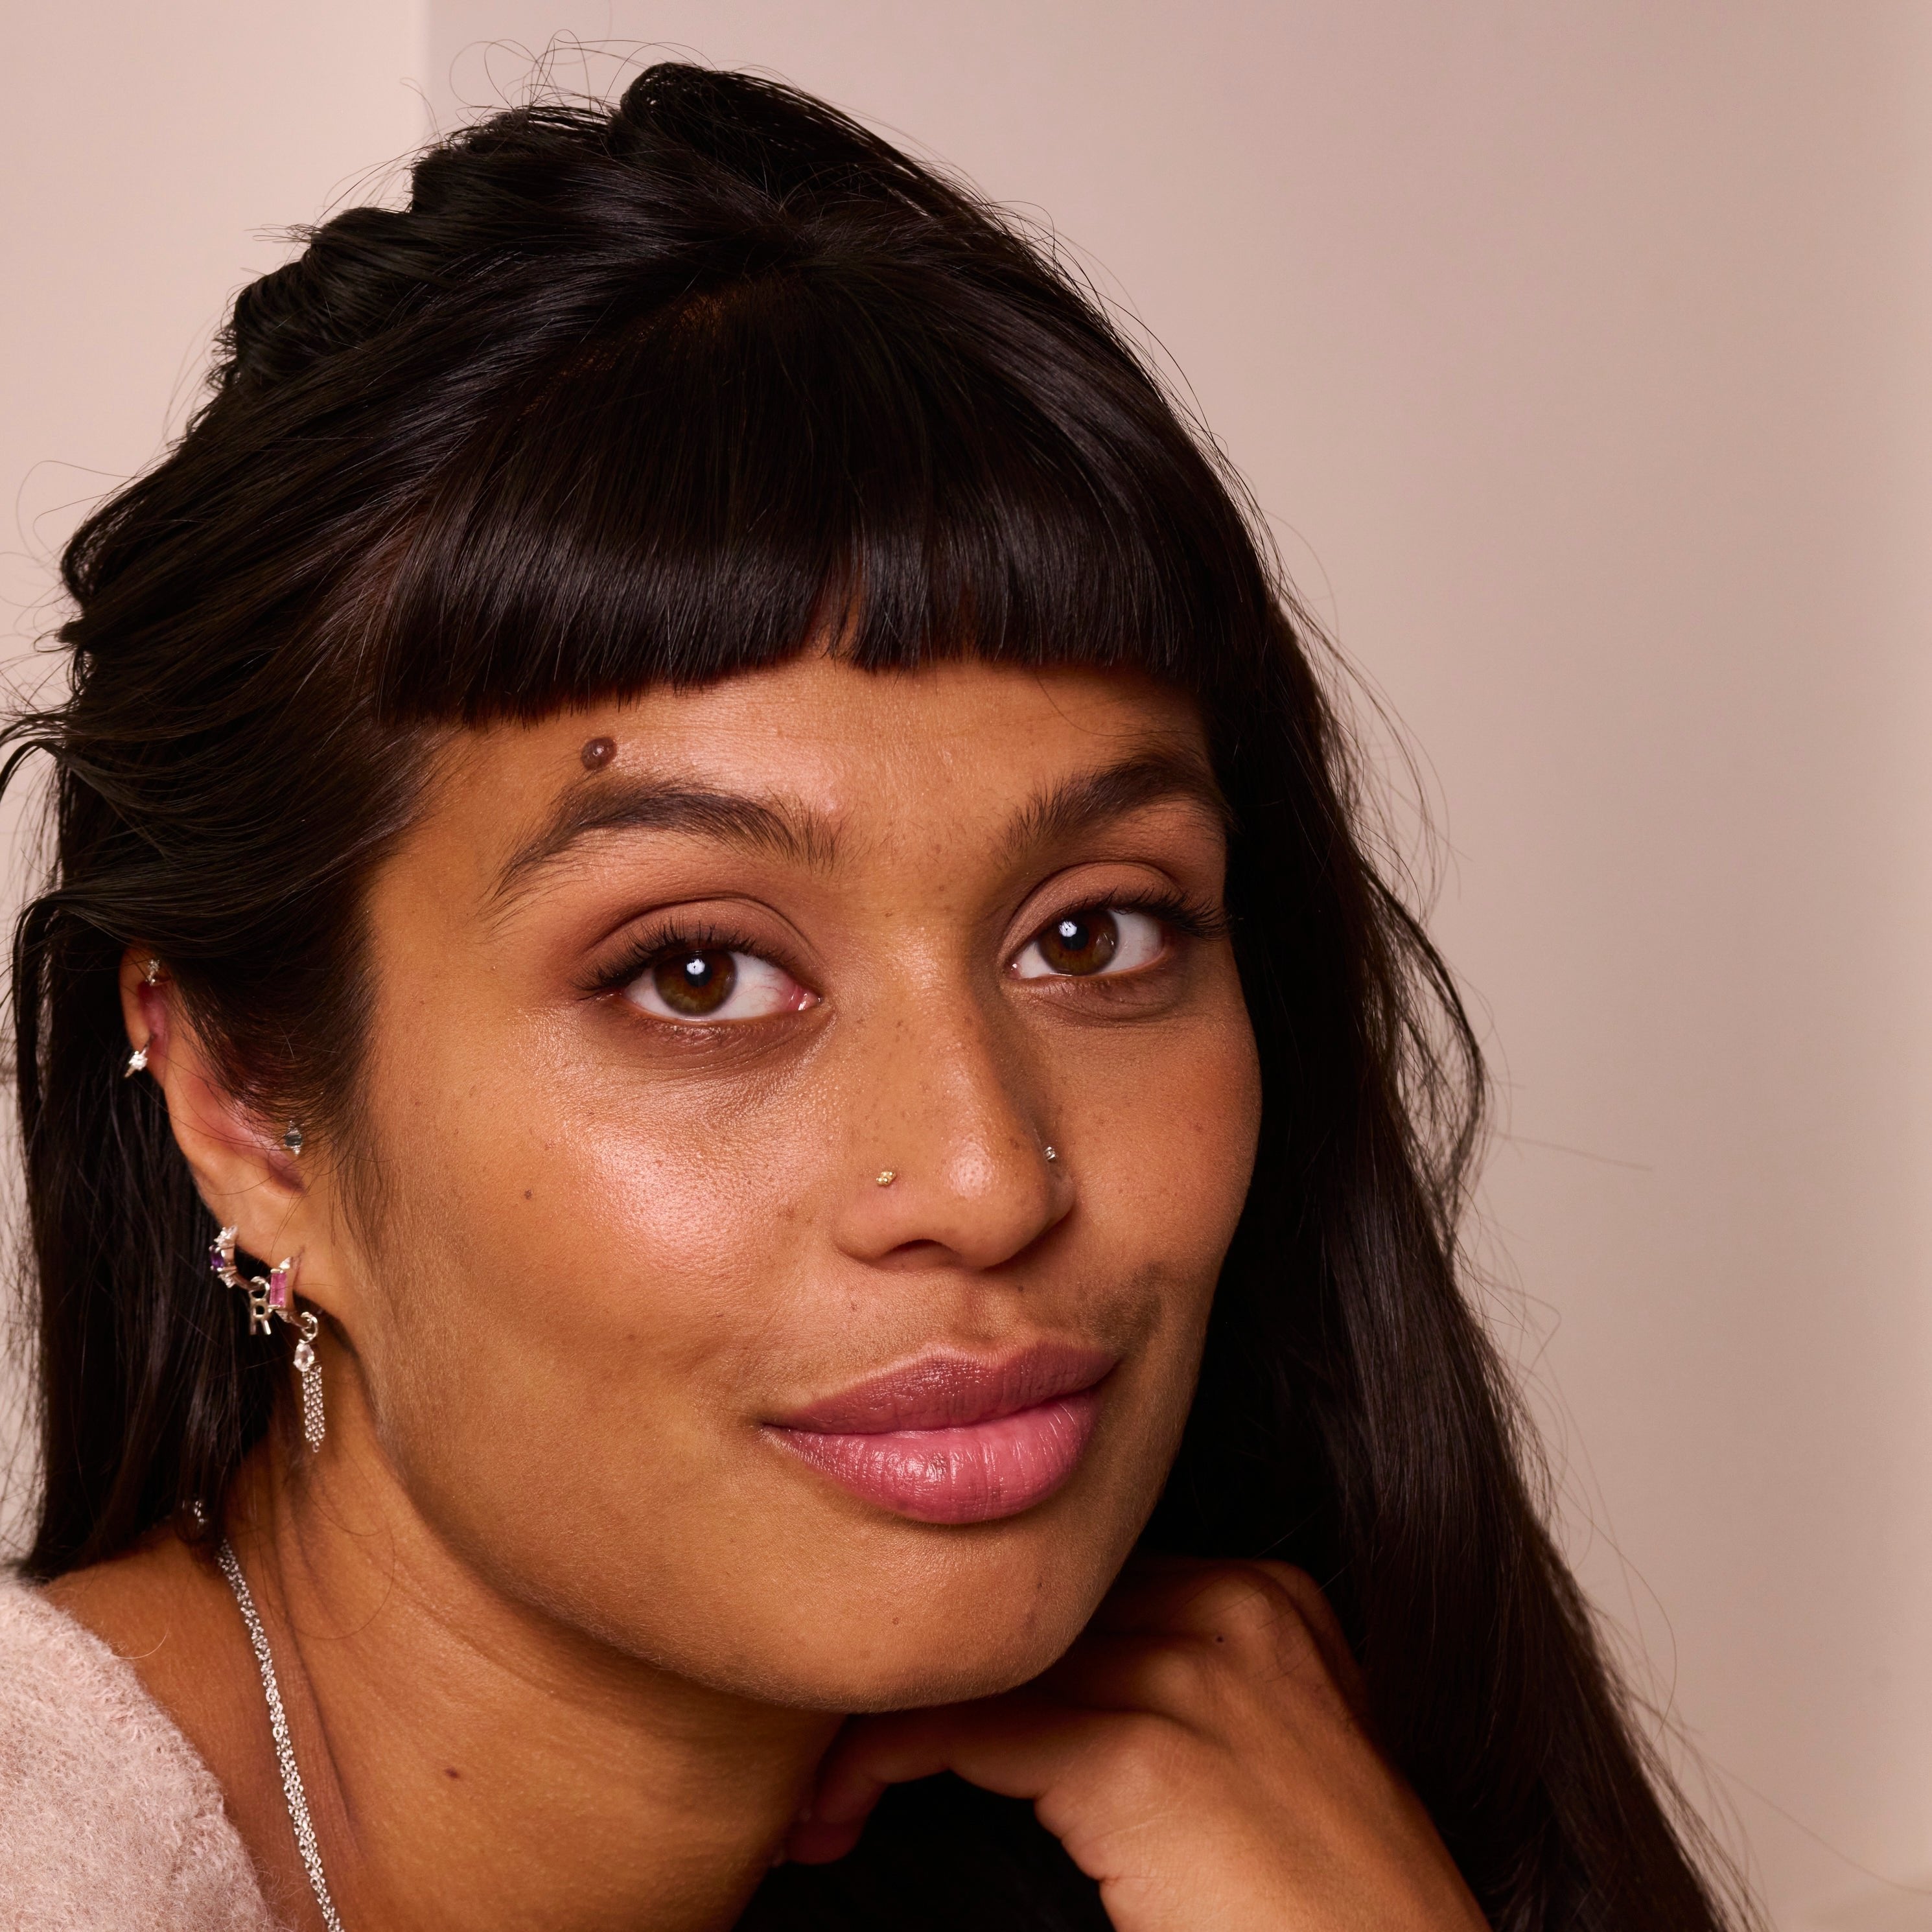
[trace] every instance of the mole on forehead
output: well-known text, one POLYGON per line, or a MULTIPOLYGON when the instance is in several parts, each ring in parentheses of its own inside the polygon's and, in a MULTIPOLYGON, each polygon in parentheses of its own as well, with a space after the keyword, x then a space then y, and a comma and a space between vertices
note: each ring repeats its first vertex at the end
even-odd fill
POLYGON ((580 750, 580 760, 586 771, 597 771, 608 765, 615 756, 617 748, 616 740, 607 736, 597 736, 586 740, 580 750))

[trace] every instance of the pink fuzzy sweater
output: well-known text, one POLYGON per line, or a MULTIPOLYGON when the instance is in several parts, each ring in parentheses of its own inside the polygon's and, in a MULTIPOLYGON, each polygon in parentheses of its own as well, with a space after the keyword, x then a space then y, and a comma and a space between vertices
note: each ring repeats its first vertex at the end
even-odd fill
POLYGON ((146 1693, 132 1668, 82 1627, 11 1576, 0 1576, 0 1929, 38 1932, 276 1932, 249 1856, 225 1812, 217 1781, 189 1743, 146 1693))

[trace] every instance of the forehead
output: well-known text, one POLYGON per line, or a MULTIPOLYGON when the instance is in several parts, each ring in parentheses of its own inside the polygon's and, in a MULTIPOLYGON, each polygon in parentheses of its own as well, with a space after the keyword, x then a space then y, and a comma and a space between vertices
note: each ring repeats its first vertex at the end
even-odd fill
POLYGON ((449 742, 422 830, 429 846, 453 838, 478 860, 500 861, 561 800, 606 777, 639 773, 752 797, 777 797, 832 825, 860 832, 867 822, 1007 810, 1040 785, 1145 751, 1169 751, 1206 760, 1205 740, 1192 700, 1136 672, 1066 668, 1042 670, 960 661, 910 671, 871 672, 816 654, 690 691, 662 689, 526 723, 460 732, 449 742), (601 738, 615 750, 585 760, 584 746, 601 738))

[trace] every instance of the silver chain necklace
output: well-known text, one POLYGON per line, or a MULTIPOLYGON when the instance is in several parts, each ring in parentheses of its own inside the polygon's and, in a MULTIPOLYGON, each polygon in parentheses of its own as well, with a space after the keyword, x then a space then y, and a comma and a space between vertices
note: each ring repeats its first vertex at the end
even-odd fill
POLYGON ((327 1886, 313 1823, 294 1753, 268 1643, 244 1575, 230 1542, 224 1537, 218 1548, 218 1562, 234 1594, 248 1630, 262 1678, 285 1798, 297 1846, 328 1932, 344 1932, 327 1886))

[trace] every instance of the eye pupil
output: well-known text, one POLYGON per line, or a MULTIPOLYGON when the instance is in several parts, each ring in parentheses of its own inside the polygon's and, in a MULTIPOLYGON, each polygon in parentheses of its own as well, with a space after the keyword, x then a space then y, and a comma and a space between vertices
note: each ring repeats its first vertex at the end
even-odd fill
POLYGON ((1097 910, 1062 916, 1039 940, 1042 956, 1053 972, 1078 976, 1094 974, 1102 970, 1113 959, 1120 943, 1118 922, 1109 911, 1097 910))
POLYGON ((738 975, 729 950, 708 950, 699 951, 682 950, 662 956, 653 965, 652 977, 658 994, 674 1011, 689 1017, 704 1017, 716 1011, 730 996, 738 975))

